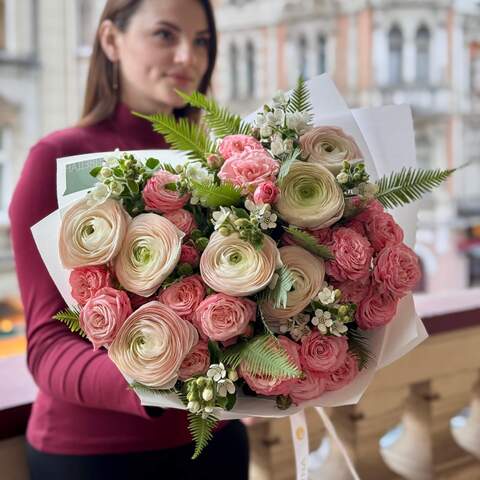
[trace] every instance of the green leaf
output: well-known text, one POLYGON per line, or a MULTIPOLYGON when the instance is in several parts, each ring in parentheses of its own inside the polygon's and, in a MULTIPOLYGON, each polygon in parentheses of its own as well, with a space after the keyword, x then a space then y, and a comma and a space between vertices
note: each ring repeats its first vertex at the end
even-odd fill
POLYGON ((430 170, 409 168, 403 167, 400 171, 385 176, 379 179, 376 183, 379 188, 375 196, 386 208, 393 208, 401 206, 420 199, 425 194, 436 188, 458 169, 446 169, 448 170, 434 169, 430 170))
POLYGON ((177 391, 173 388, 160 390, 149 387, 137 381, 133 381, 129 386, 129 388, 137 392, 139 395, 143 393, 146 394, 153 394, 157 398, 162 398, 168 395, 177 394, 177 391))
POLYGON ((210 415, 206 418, 204 418, 200 415, 189 413, 188 418, 189 423, 188 428, 195 443, 195 448, 192 460, 196 459, 201 453, 213 436, 213 430, 218 421, 217 417, 210 415))
POLYGON ((250 215, 249 214, 246 210, 242 208, 232 207, 232 210, 235 215, 239 218, 248 219, 246 220, 250 219, 250 215))
POLYGON ((76 309, 65 309, 52 317, 53 319, 58 320, 66 324, 70 331, 79 335, 83 338, 86 338, 87 336, 80 326, 79 319, 80 312, 76 309))
POLYGON ((189 159, 194 159, 199 160, 205 163, 207 154, 216 152, 216 145, 209 137, 200 125, 194 123, 185 118, 176 119, 172 116, 167 114, 163 114, 145 115, 134 112, 135 115, 148 120, 153 124, 153 129, 164 136, 166 141, 175 149, 185 151, 189 159))
POLYGON ((292 164, 297 160, 301 153, 301 151, 299 148, 295 148, 292 153, 291 156, 281 163, 281 165, 277 178, 281 185, 282 181, 287 175, 289 171, 292 164))
POLYGON ((209 339, 208 344, 208 348, 210 356, 210 364, 215 364, 220 363, 220 362, 222 358, 222 352, 220 348, 219 347, 217 342, 209 339))
POLYGON ((288 299, 288 293, 293 287, 295 282, 295 278, 293 274, 287 266, 283 265, 275 272, 278 276, 275 286, 272 290, 268 287, 261 293, 264 293, 264 297, 268 299, 273 304, 274 308, 286 308, 288 299))
POLYGON ((373 354, 368 350, 369 345, 368 340, 365 335, 358 330, 357 329, 349 328, 347 335, 348 339, 349 351, 357 358, 359 365, 360 370, 364 369, 368 365, 369 361, 374 359, 373 354))
POLYGON ((251 135, 252 128, 249 124, 242 122, 241 118, 237 115, 232 114, 225 108, 220 107, 214 99, 206 97, 203 93, 195 92, 190 95, 176 90, 177 94, 183 98, 187 102, 194 107, 202 109, 205 112, 204 117, 206 123, 210 129, 217 137, 222 138, 228 135, 240 134, 251 135))
POLYGON ((96 167, 95 167, 89 172, 91 176, 96 177, 97 177, 100 172, 102 168, 102 166, 98 166, 96 167))
POLYGON ((173 174, 177 174, 175 167, 168 163, 163 163, 159 162, 158 167, 158 169, 166 171, 173 174))
POLYGON ((326 246, 318 243, 315 237, 307 232, 298 228, 293 226, 285 227, 284 228, 288 234, 290 234, 298 245, 312 253, 326 260, 332 260, 335 258, 333 254, 330 249, 326 246))
POLYGON ((164 187, 166 190, 173 191, 177 191, 177 184, 173 182, 172 183, 168 183, 164 185, 164 187))
POLYGON ((289 102, 287 109, 287 112, 293 113, 298 112, 312 112, 312 106, 310 98, 310 93, 304 79, 300 76, 297 82, 297 86, 293 91, 290 97, 289 102))
POLYGON ((241 364, 244 369, 254 375, 258 375, 279 378, 298 378, 303 374, 291 361, 286 351, 278 341, 276 337, 267 333, 255 337, 243 343, 235 345, 224 352, 224 363, 232 368, 236 368, 241 364))
POLYGON ((128 188, 133 195, 135 195, 139 193, 139 188, 138 184, 134 181, 130 179, 128 179, 127 182, 128 188))
POLYGON ((242 199, 241 190, 237 187, 230 183, 222 183, 220 186, 212 182, 208 183, 203 183, 192 181, 192 187, 195 194, 197 196, 201 199, 203 206, 211 208, 217 208, 221 206, 228 207, 240 204, 242 199))
POLYGON ((151 157, 150 159, 149 157, 145 163, 146 167, 152 170, 156 169, 159 165, 160 164, 159 160, 151 157))

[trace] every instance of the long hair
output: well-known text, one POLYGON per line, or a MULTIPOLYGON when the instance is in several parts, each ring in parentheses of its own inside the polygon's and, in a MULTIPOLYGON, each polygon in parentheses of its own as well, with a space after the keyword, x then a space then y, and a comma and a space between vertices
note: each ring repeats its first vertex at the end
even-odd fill
MULTIPOLYGON (((122 31, 126 31, 130 19, 140 6, 143 0, 107 0, 99 22, 99 26, 96 33, 89 65, 84 103, 82 115, 78 126, 89 126, 97 123, 111 116, 118 102, 118 89, 114 89, 114 68, 112 63, 105 54, 100 44, 99 29, 103 21, 110 20, 122 31)), ((207 70, 199 86, 200 93, 206 93, 209 89, 217 54, 217 36, 213 9, 209 0, 198 0, 206 13, 208 28, 210 35, 207 70)), ((195 108, 187 106, 173 111, 176 118, 186 117, 198 122, 200 112, 195 108)))

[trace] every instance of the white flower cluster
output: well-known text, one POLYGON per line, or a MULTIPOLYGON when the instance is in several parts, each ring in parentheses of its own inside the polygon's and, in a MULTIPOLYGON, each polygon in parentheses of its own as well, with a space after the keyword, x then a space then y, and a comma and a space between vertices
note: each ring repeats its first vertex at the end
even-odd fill
MULTIPOLYGON (((189 162, 186 166, 184 171, 181 175, 181 180, 185 180, 188 184, 192 181, 199 183, 209 183, 214 181, 214 177, 213 174, 210 174, 207 169, 197 162, 189 162)), ((201 203, 201 198, 195 194, 195 190, 193 190, 190 202, 193 206, 201 203)))
POLYGON ((323 305, 330 305, 334 304, 337 299, 339 298, 340 294, 339 290, 334 289, 334 287, 324 282, 320 291, 317 295, 316 299, 323 305))
POLYGON ((280 332, 284 334, 288 332, 294 341, 300 341, 302 337, 308 335, 311 331, 308 325, 311 319, 310 315, 304 313, 300 313, 290 318, 286 321, 281 324, 280 328, 280 332))
POLYGON ((319 329, 318 330, 324 335, 328 333, 337 336, 341 336, 348 331, 348 327, 342 322, 338 320, 334 320, 331 314, 328 310, 316 309, 315 311, 315 315, 310 322, 319 329))
POLYGON ((262 230, 272 229, 276 228, 277 215, 271 211, 271 204, 256 204, 248 198, 245 202, 245 206, 250 213, 250 220, 257 222, 260 226, 262 230))

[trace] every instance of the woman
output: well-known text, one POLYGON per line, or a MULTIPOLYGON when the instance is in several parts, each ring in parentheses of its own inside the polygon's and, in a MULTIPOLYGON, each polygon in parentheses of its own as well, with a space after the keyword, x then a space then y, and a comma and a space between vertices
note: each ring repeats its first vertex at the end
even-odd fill
POLYGON ((28 366, 40 390, 27 429, 28 457, 33 479, 130 479, 145 474, 158 479, 221 478, 228 472, 229 479, 247 479, 248 459, 248 444, 244 427, 237 421, 221 425, 211 444, 196 462, 188 460, 193 452, 185 412, 177 410, 145 409, 103 349, 94 351, 89 343, 70 333, 66 327, 51 317, 66 306, 46 270, 34 244, 30 227, 56 209, 56 158, 85 153, 102 151, 168 148, 164 140, 153 131, 149 123, 131 114, 131 110, 146 113, 162 112, 197 119, 198 112, 185 106, 174 90, 207 92, 216 56, 216 35, 212 8, 208 0, 108 0, 101 18, 90 64, 84 112, 79 126, 54 133, 42 139, 31 150, 10 205, 11 229, 19 283, 27 320, 28 366))

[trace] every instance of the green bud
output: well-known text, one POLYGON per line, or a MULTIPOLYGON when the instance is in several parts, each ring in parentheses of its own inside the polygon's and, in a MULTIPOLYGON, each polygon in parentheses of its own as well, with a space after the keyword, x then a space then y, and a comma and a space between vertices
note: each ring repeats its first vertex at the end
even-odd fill
POLYGON ((206 385, 207 381, 208 380, 204 377, 198 377, 195 382, 198 387, 202 388, 206 385))
POLYGON ((236 220, 235 220, 234 224, 238 227, 241 228, 245 228, 250 226, 250 222, 246 219, 241 218, 236 220))
POLYGON ((191 239, 195 241, 203 236, 203 234, 199 229, 195 229, 191 232, 190 237, 191 239))
POLYGON ((101 176, 103 176, 105 178, 111 177, 113 173, 111 168, 107 167, 103 167, 100 172, 101 176))
POLYGON ((335 299, 337 300, 341 298, 341 290, 337 289, 334 290, 335 299))
POLYGON ((280 410, 284 410, 288 409, 291 405, 292 401, 290 397, 285 395, 278 395, 276 398, 276 402, 277 406, 280 410))
POLYGON ((186 263, 181 263, 177 268, 177 272, 181 275, 185 276, 190 275, 193 273, 193 268, 190 264, 186 263))
POLYGON ((226 237, 230 235, 232 233, 230 229, 228 227, 224 226, 223 226, 218 230, 221 235, 226 237))
POLYGON ((228 379, 229 379, 233 382, 237 381, 239 377, 238 376, 237 371, 234 369, 232 369, 228 371, 228 379))
POLYGON ((338 310, 339 315, 346 315, 348 312, 348 307, 345 305, 341 305, 338 310))
POLYGON ((209 239, 205 237, 202 237, 195 241, 195 243, 196 247, 201 251, 205 250, 206 246, 207 247, 209 240, 209 239))
POLYGON ((344 323, 349 323, 351 320, 352 322, 352 318, 347 315, 345 316, 340 320, 344 323))
POLYGON ((213 390, 210 388, 205 388, 202 393, 202 399, 207 402, 208 402, 213 399, 213 390))

